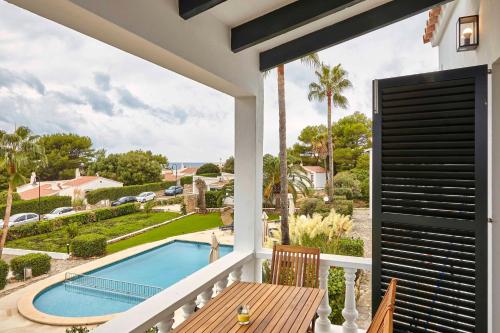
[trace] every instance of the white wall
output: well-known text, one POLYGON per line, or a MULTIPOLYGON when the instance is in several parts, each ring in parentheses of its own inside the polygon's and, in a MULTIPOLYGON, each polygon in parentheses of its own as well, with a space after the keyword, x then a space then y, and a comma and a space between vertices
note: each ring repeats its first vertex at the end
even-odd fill
POLYGON ((326 182, 326 174, 324 173, 315 173, 314 176, 314 187, 317 189, 321 189, 325 188, 326 182))

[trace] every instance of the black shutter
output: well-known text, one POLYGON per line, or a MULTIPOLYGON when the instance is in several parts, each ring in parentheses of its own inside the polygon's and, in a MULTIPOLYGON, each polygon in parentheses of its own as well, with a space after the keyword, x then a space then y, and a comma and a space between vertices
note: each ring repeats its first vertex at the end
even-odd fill
POLYGON ((487 66, 467 68, 374 81, 373 204, 373 312, 375 312, 391 278, 398 278, 394 332, 472 332, 483 333, 487 331, 487 82, 487 66))

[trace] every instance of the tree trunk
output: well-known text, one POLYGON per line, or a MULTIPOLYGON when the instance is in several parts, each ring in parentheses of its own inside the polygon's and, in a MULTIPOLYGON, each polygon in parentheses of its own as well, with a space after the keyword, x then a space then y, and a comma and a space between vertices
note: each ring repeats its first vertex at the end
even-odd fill
POLYGON ((330 202, 333 198, 334 191, 333 182, 334 171, 333 152, 332 127, 332 96, 331 92, 327 93, 328 107, 327 133, 328 159, 328 188, 328 192, 327 190, 330 202))
POLYGON ((2 235, 0 241, 0 259, 2 256, 3 250, 5 246, 8 231, 9 227, 9 223, 11 212, 13 197, 13 186, 11 182, 9 182, 6 205, 5 214, 3 221, 2 235))
POLYGON ((288 194, 287 159, 286 134, 286 118, 285 95, 284 69, 284 65, 282 64, 277 67, 279 114, 279 149, 280 171, 280 197, 281 219, 281 224, 282 244, 286 245, 290 244, 288 217, 288 194))

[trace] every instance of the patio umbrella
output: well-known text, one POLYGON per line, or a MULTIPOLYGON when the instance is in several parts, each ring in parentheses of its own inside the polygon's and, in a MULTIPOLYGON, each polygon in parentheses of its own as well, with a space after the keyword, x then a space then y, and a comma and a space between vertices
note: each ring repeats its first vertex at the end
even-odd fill
POLYGON ((212 233, 211 242, 211 247, 209 255, 209 263, 211 263, 215 261, 219 258, 219 243, 214 233, 212 233))

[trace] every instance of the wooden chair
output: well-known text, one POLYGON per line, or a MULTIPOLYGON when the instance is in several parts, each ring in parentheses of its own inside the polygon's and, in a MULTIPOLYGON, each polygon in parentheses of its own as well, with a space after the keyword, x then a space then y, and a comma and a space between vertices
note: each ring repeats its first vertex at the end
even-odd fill
POLYGON ((395 304, 396 291, 397 279, 392 279, 387 290, 385 295, 376 312, 374 317, 366 333, 393 333, 393 316, 395 304))
MULTIPOLYGON (((319 288, 320 248, 314 248, 284 245, 274 245, 272 254, 271 275, 270 283, 273 284, 303 287, 319 288)), ((316 314, 307 332, 314 332, 315 323, 317 318, 316 314)))

